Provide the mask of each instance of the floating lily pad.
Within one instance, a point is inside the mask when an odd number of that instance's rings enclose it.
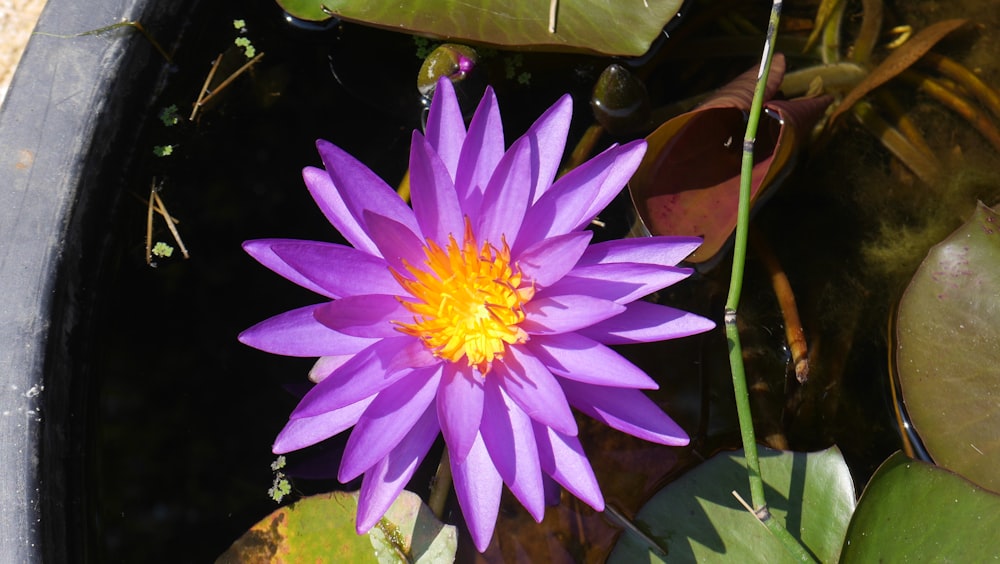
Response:
[[[333,492],[304,498],[293,504],[279,508],[245,533],[216,561],[222,563],[251,562],[342,562],[382,564],[416,562],[434,564],[454,561],[457,545],[456,527],[440,523],[415,493],[403,491],[377,526],[363,536],[355,532],[355,517],[357,510],[358,492]]]
[[[980,203],[972,218],[930,252],[915,274],[900,303],[896,328],[896,366],[906,408],[913,424],[935,462],[987,488],[1000,492],[1000,343],[1000,214]]]
[[[277,0],[279,5],[290,14],[301,19],[319,21],[335,16],[346,20],[382,28],[428,36],[450,41],[471,42],[509,48],[527,48],[562,51],[594,52],[608,55],[639,56],[646,52],[668,22],[676,16],[683,0],[658,0],[654,2],[639,0],[563,0],[553,3],[543,0],[293,0]],[[550,8],[555,5],[554,32],[551,28]]]
[[[929,464],[912,460],[897,452],[880,467],[867,486],[858,504],[856,513],[848,529],[841,562],[983,562],[996,560],[998,553],[996,535],[1000,527],[1000,496],[982,489],[954,474]]]
[[[665,550],[666,558],[630,533],[624,532],[608,563],[657,562],[795,562],[785,549],[730,493],[735,490],[745,499],[749,499],[745,459],[740,451],[717,455],[667,486],[653,497],[636,516],[637,524]],[[772,514],[823,563],[837,560],[855,503],[853,482],[840,451],[835,447],[814,453],[784,452],[761,448],[760,454],[761,471],[765,481],[765,493]]]

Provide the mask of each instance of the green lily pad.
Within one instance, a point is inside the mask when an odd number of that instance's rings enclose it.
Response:
[[[747,475],[742,451],[716,455],[659,492],[640,510],[634,521],[666,552],[666,559],[631,533],[624,533],[609,559],[609,563],[656,562],[795,562],[781,544],[730,494],[734,490],[749,501]],[[771,513],[823,563],[837,560],[855,504],[853,480],[838,448],[832,447],[826,450],[812,453],[778,451],[760,448],[760,467],[765,480],[765,492]]]
[[[364,535],[358,535],[355,530],[358,494],[354,492],[335,492],[307,497],[278,509],[254,526],[231,546],[216,562],[222,563],[251,562],[327,562],[331,561],[380,564],[417,562],[429,564],[454,561],[457,548],[456,527],[440,523],[415,493],[403,491],[377,526]]]
[[[680,9],[683,0],[658,0],[654,2],[641,0],[560,0],[555,3],[554,31],[551,30],[550,1],[533,0],[277,0],[278,4],[291,15],[305,20],[320,21],[336,16],[346,20],[382,28],[438,38],[443,40],[484,44],[505,48],[526,48],[544,50],[585,52],[626,56],[641,56]]]
[[[896,366],[906,408],[914,427],[936,463],[994,491],[1000,491],[1000,401],[1000,239],[1000,214],[980,203],[976,211],[968,222],[931,250],[915,274],[900,303],[896,327]]]
[[[1000,497],[934,465],[912,460],[897,452],[882,464],[867,486],[858,504],[856,513],[848,529],[841,562],[983,562],[996,560],[999,552],[995,537],[1000,527]]]

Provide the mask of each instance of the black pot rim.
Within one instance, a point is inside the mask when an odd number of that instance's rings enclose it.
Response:
[[[186,16],[197,1],[153,2],[146,0],[48,0],[14,77],[0,113],[0,168],[4,182],[0,184],[0,373],[4,379],[0,394],[0,554],[10,562],[76,561],[86,552],[86,532],[79,529],[86,518],[78,490],[83,480],[78,474],[81,434],[86,422],[78,397],[86,387],[85,371],[73,365],[71,349],[85,345],[89,337],[80,334],[89,314],[93,282],[98,279],[107,237],[93,227],[108,218],[106,206],[116,201],[122,186],[114,181],[128,165],[117,160],[122,148],[134,143],[145,111],[168,67],[161,55],[132,27],[121,27],[98,34],[66,37],[126,20],[138,21],[168,48],[180,37]]]

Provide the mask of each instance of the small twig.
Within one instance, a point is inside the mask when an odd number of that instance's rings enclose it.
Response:
[[[152,192],[152,196],[162,211],[161,215],[164,217],[169,229],[178,245],[185,259],[190,259],[189,254],[180,236],[172,219],[159,195],[158,191],[154,189]]]
[[[172,58],[144,27],[139,21],[125,22],[130,24],[142,34],[161,55],[168,63],[173,63]]]
[[[196,110],[206,104],[216,95],[228,86],[237,78],[260,60],[264,55],[263,51],[238,69],[223,81],[209,93],[196,103]]]
[[[204,82],[197,99],[193,106],[192,111],[188,120],[193,122],[199,110],[208,91],[209,86],[217,71],[217,70],[221,63],[223,55],[220,53],[215,60]]]
[[[154,197],[156,190],[155,177],[152,182],[150,194],[148,201],[147,215],[146,236],[145,240],[146,246],[146,263],[148,266],[152,266],[152,233],[154,206]]]
[[[558,7],[559,0],[550,0],[549,12],[548,29],[549,34],[555,34],[556,32],[557,19]]]
[[[165,212],[159,206],[155,205],[155,199],[149,199],[143,198],[133,193],[130,193],[133,197],[144,205],[148,205],[150,201],[153,201],[153,208],[156,213],[163,215]],[[179,225],[182,222],[176,218],[171,216],[171,219],[174,223]]]
[[[755,511],[744,499],[736,490],[732,490],[731,494],[734,496],[739,503],[747,512],[756,517]]]

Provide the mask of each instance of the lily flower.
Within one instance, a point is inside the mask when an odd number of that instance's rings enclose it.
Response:
[[[457,498],[477,549],[484,551],[492,538],[504,483],[538,522],[543,518],[546,498],[560,485],[600,512],[604,506],[602,494],[578,437],[573,408],[616,429],[658,444],[685,445],[688,435],[640,390],[658,387],[651,378],[608,346],[671,339],[707,331],[715,324],[701,316],[639,299],[687,277],[692,270],[675,266],[699,245],[700,239],[688,237],[649,237],[592,244],[588,224],[623,188],[643,158],[644,140],[613,146],[556,180],[573,111],[570,96],[563,96],[506,150],[496,95],[488,88],[467,129],[451,83],[440,80],[429,112],[425,134],[413,132],[409,161],[412,209],[374,172],[339,148],[323,140],[316,143],[325,169],[307,167],[302,176],[323,214],[351,245],[284,239],[247,240],[243,248],[270,270],[324,297],[325,301],[278,315],[241,333],[244,344],[276,354],[319,358],[309,377],[317,383],[302,399],[272,446],[276,455],[300,449],[352,428],[337,475],[343,483],[363,475],[356,524],[359,535],[373,527],[400,493],[440,433],[447,445]]]

